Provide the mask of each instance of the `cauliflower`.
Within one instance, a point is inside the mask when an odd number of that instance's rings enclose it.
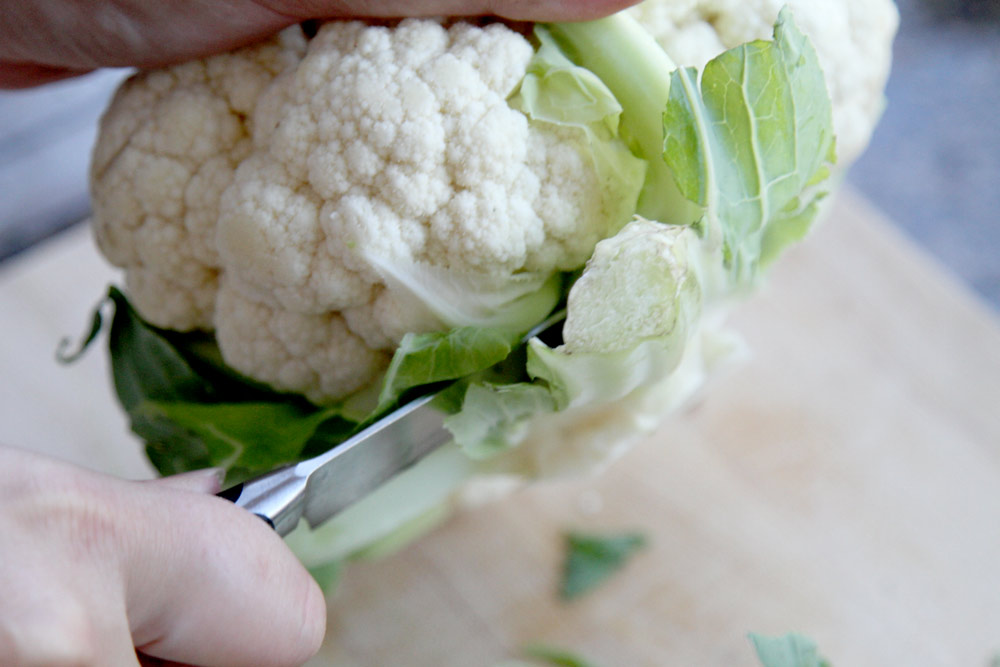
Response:
[[[120,89],[103,119],[92,170],[95,236],[107,259],[125,270],[127,296],[112,288],[115,315],[110,340],[118,394],[161,473],[222,464],[236,480],[327,450],[417,392],[447,386],[437,397],[453,440],[307,537],[295,538],[310,565],[346,555],[425,520],[458,498],[486,497],[520,479],[599,469],[691,395],[740,346],[721,324],[727,304],[748,291],[783,248],[805,235],[819,208],[834,160],[835,127],[842,170],[863,147],[877,117],[896,17],[889,0],[793,0],[791,12],[768,0],[652,0],[593,23],[536,25],[407,19],[396,23],[328,22],[309,37],[298,27],[231,54],[135,75]],[[564,324],[533,336],[542,321]]]

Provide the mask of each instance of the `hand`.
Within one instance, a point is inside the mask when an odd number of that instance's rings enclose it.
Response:
[[[635,2],[631,0],[201,0],[95,0],[87,3],[76,0],[0,0],[0,87],[25,87],[80,74],[102,66],[161,66],[235,48],[267,36],[292,23],[311,18],[373,17],[494,14],[517,20],[586,20],[609,14]]]
[[[209,470],[148,482],[130,482],[108,477],[15,449],[0,447],[0,655],[4,666],[77,665],[117,667],[177,663],[238,667],[301,665],[319,648],[325,629],[325,604],[318,586],[275,533],[252,514],[210,494],[218,491],[218,475]]]

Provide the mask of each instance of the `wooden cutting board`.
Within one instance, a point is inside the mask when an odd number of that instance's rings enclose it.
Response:
[[[570,648],[599,665],[755,665],[745,633],[798,631],[813,637],[836,667],[901,665],[984,666],[1000,651],[1000,320],[854,194],[841,193],[828,222],[780,262],[763,291],[737,309],[730,321],[747,338],[752,358],[713,382],[700,398],[597,479],[536,484],[504,501],[463,513],[388,560],[352,564],[331,600],[328,641],[312,665],[492,666],[532,641]],[[79,331],[112,273],[95,257],[85,233],[75,232],[0,270],[0,308],[5,322],[1,355],[0,438],[124,476],[150,475],[112,400],[101,354],[67,370],[54,365],[51,353],[59,336]],[[650,544],[604,587],[568,605],[555,596],[562,555],[561,535],[568,527],[596,531],[642,530]]]

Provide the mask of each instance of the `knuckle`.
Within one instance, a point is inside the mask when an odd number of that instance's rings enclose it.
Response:
[[[41,494],[36,499],[32,514],[35,525],[52,534],[62,536],[71,557],[99,557],[103,560],[113,556],[119,541],[117,520],[113,511],[114,503],[108,496],[108,490],[86,479],[72,479],[59,489]]]

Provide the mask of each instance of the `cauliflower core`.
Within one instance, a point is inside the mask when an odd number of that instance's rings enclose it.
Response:
[[[581,266],[609,228],[607,204],[582,131],[533,122],[507,104],[534,52],[523,35],[501,24],[444,26],[431,20],[407,20],[392,28],[353,22],[328,22],[308,44],[297,27],[264,45],[195,63],[138,75],[121,90],[105,117],[92,171],[97,242],[110,261],[126,269],[129,296],[144,318],[163,328],[214,330],[225,361],[246,375],[320,403],[336,401],[369,384],[381,372],[404,333],[448,328],[427,309],[389,286],[377,267],[387,264],[428,265],[500,290],[528,273],[544,275]],[[226,84],[247,77],[243,87]]]

